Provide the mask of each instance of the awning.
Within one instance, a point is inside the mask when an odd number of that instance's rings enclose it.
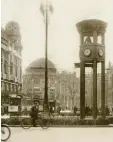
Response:
[[[12,98],[22,98],[22,95],[16,94],[10,94],[9,96]]]

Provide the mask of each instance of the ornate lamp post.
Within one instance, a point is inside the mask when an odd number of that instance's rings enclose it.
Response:
[[[42,13],[43,17],[44,15],[45,29],[45,87],[44,102],[44,111],[48,111],[48,15],[50,11],[52,13],[53,12],[53,8],[51,4],[49,4],[48,0],[44,0],[43,3],[41,0],[41,4],[40,9]]]

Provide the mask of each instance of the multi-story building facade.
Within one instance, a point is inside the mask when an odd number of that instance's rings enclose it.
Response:
[[[22,49],[21,41],[20,28],[18,24],[18,23],[12,21],[7,24],[6,25],[4,30],[2,27],[1,32],[1,103],[3,107],[4,105],[5,111],[5,112],[11,111],[9,106],[15,104],[16,106],[16,100],[10,99],[13,98],[18,98],[16,97],[20,94],[22,86],[22,57],[21,53]],[[14,111],[13,108],[12,106],[12,111]]]
[[[23,76],[23,86],[22,91],[24,95],[23,103],[23,107],[25,107],[25,105],[29,106],[29,108],[32,104],[32,102],[35,98],[41,100],[39,99],[44,99],[45,87],[45,58],[41,58],[39,59],[38,59],[32,62],[27,68],[24,75]],[[51,100],[55,100],[56,90],[56,70],[55,65],[51,62],[53,61],[48,60],[48,99]]]

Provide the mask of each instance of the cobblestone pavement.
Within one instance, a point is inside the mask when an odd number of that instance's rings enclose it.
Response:
[[[12,133],[10,139],[6,142],[54,142],[52,141],[57,142],[95,142],[93,141],[102,142],[113,142],[113,128],[80,128],[50,128],[46,130],[45,130],[41,128],[31,128],[26,130],[21,128],[12,128],[11,126],[11,131]]]

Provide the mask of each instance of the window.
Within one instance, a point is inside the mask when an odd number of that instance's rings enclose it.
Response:
[[[16,92],[16,86],[17,85],[13,84],[13,90],[15,94]]]
[[[4,103],[4,97],[1,97],[1,105],[5,104]]]
[[[3,63],[3,54],[4,54],[2,49],[1,54],[1,63]]]
[[[4,88],[4,82],[1,82],[1,89],[3,92]]]
[[[13,56],[14,55],[10,54],[10,62],[13,62]]]
[[[16,93],[18,93],[18,85],[16,85]]]
[[[40,91],[40,88],[34,88],[34,91]]]
[[[22,91],[22,85],[20,85],[20,90],[18,91]]]
[[[12,76],[13,72],[13,64],[14,63],[10,62],[10,73]]]
[[[10,84],[10,87],[12,93],[13,91],[12,84]]]
[[[4,52],[4,60],[8,61],[8,53],[6,52]]]
[[[6,85],[6,91],[9,91],[9,86],[7,82]]]
[[[12,84],[12,92],[14,92],[14,84]]]
[[[18,86],[18,91],[20,91],[20,86]],[[29,90],[29,89],[28,88],[28,90]]]
[[[4,81],[4,90],[7,91],[6,81],[5,83]]]
[[[34,79],[36,84],[38,84],[39,86],[40,82],[40,78],[36,77]]]
[[[100,35],[96,38],[98,38],[97,41],[97,43],[102,44],[102,36]]]
[[[17,57],[15,55],[14,60],[15,71],[15,75],[17,78],[18,72],[17,71],[18,61]]]
[[[11,92],[11,84],[9,82],[8,86],[9,88],[9,92]]]
[[[17,67],[18,63],[18,60],[16,56],[14,58],[14,63]]]
[[[18,74],[17,67],[15,67],[15,75],[17,78]]]
[[[4,73],[7,73],[7,67],[5,63],[4,66]]]
[[[4,60],[4,73],[7,74],[8,68],[8,64],[6,60]]]
[[[14,98],[10,98],[10,105],[13,105],[17,106],[18,104],[18,99]]]
[[[51,92],[54,92],[56,90],[54,89],[50,89]]]
[[[4,98],[4,103],[7,104],[9,104],[9,98],[7,97]]]
[[[3,72],[3,64],[1,60],[1,72]]]
[[[84,36],[84,43],[89,44],[93,42],[93,37],[88,36]]]

